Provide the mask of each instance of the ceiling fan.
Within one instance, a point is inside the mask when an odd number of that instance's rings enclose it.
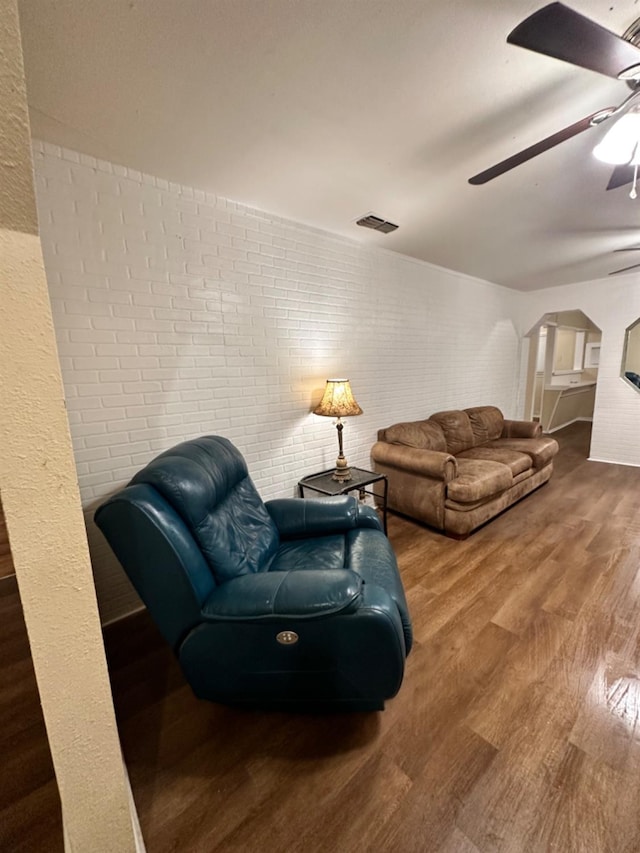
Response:
[[[640,267],[640,263],[622,268],[608,273],[608,275],[615,275],[623,273]],[[630,247],[625,249],[617,249],[613,251],[615,252],[636,251],[640,251],[640,247]]]
[[[508,35],[507,42],[614,78],[626,81],[632,90],[631,94],[616,107],[607,107],[586,117],[470,178],[469,183],[475,185],[483,184],[497,177],[580,133],[620,115],[633,106],[633,102],[640,99],[640,48],[634,41],[640,41],[640,18],[621,37],[559,2],[553,2],[530,15]],[[612,190],[633,180],[635,168],[630,160],[615,167],[607,188]]]

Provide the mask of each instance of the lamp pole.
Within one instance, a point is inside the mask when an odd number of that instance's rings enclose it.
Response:
[[[344,426],[339,416],[337,417],[336,428],[338,432],[339,454],[336,461],[336,469],[331,479],[341,482],[347,481],[351,479],[351,472],[343,452],[343,438],[342,433]]]

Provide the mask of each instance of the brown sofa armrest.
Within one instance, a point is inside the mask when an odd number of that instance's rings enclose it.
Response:
[[[503,425],[502,438],[536,438],[542,436],[542,428],[540,423],[533,421],[511,420],[505,419]]]
[[[457,463],[455,457],[445,452],[414,448],[407,446],[379,441],[373,445],[371,453],[373,460],[384,466],[390,466],[404,470],[442,480],[446,483],[453,479],[457,474]]]

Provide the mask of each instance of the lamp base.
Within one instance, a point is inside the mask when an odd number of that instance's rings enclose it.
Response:
[[[349,467],[345,468],[336,468],[332,476],[332,479],[339,482],[346,482],[352,479],[351,471]]]
[[[336,461],[336,467],[332,477],[333,480],[340,482],[345,482],[352,479],[351,471],[346,459],[341,452]]]

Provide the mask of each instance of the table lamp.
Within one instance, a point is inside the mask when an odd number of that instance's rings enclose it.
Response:
[[[362,409],[355,400],[348,379],[327,379],[324,394],[318,406],[314,410],[314,414],[337,418],[336,426],[338,433],[339,454],[336,461],[336,468],[332,478],[340,482],[351,480],[351,472],[343,452],[342,430],[344,425],[341,421],[341,417],[353,416],[362,414]]]

